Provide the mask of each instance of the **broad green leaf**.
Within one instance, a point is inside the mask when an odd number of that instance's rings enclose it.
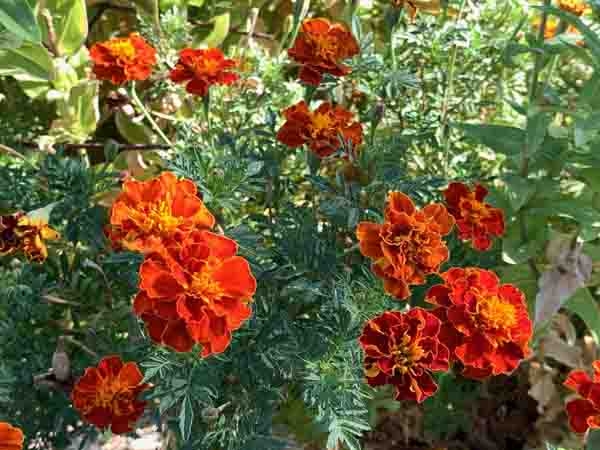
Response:
[[[600,168],[583,168],[576,172],[592,190],[596,192],[600,192]]]
[[[526,134],[523,129],[512,127],[499,125],[479,124],[452,123],[451,126],[460,130],[468,137],[473,139],[497,152],[510,156],[518,155],[521,152],[526,141]]]
[[[590,106],[594,109],[600,110],[600,73],[595,72],[589,80],[585,82],[579,96],[578,103],[582,103],[586,104]]]
[[[53,61],[51,55],[41,44],[37,44],[25,42],[21,47],[14,49],[6,49],[0,50],[0,76],[12,76],[19,81],[50,82],[53,77]]]
[[[26,0],[2,0],[0,3],[0,24],[4,26],[9,32],[24,40],[39,43],[41,40],[41,34],[32,9]]]
[[[229,33],[230,25],[230,13],[224,13],[213,18],[214,25],[213,29],[207,37],[203,39],[202,44],[203,44],[209,47],[217,47],[221,45],[224,41]]]
[[[69,94],[67,101],[61,100],[57,102],[57,113],[60,118],[53,122],[51,133],[58,138],[62,140],[72,139],[78,142],[84,142],[95,131],[99,117],[99,109],[98,94],[99,84],[97,81],[85,80],[72,88]]]
[[[529,200],[536,190],[536,186],[532,181],[517,175],[509,175],[504,178],[507,185],[506,194],[509,200],[511,207],[515,212],[520,210]]]
[[[135,122],[128,116],[121,111],[118,111],[115,115],[115,123],[120,134],[131,144],[148,144],[153,142],[153,132],[145,125],[143,123]]]
[[[13,49],[21,47],[23,43],[23,39],[5,30],[2,31],[0,31],[0,49]]]
[[[585,117],[579,117],[576,119],[574,132],[575,144],[577,147],[582,146],[594,139],[600,129],[600,111],[595,111]]]
[[[527,149],[528,155],[534,155],[538,150],[544,141],[547,131],[548,126],[552,120],[552,116],[550,114],[537,112],[538,113],[529,113],[527,124]]]
[[[586,446],[586,450],[600,450],[600,430],[594,429],[590,429],[589,432],[587,439]]]
[[[74,53],[79,50],[84,43],[87,36],[88,28],[87,13],[85,0],[46,0],[46,7],[50,12],[52,16],[57,39],[56,43],[58,52],[62,55],[69,55]]]
[[[587,288],[580,288],[563,306],[564,308],[577,315],[584,321],[596,343],[599,343],[600,331],[600,310],[597,303]]]
[[[525,295],[529,311],[533,318],[536,296],[538,289],[537,278],[529,264],[523,263],[524,264],[507,265],[501,266],[495,269],[502,283],[507,283],[516,285]]]
[[[179,418],[179,427],[182,438],[184,442],[187,442],[190,438],[192,426],[194,419],[194,412],[192,402],[189,396],[190,395],[186,395],[182,403]]]

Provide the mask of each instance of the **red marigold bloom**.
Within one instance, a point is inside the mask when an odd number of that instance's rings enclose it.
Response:
[[[192,181],[185,179],[178,180],[172,172],[163,172],[160,176],[148,181],[143,182],[132,179],[125,181],[122,192],[113,204],[110,217],[110,226],[106,231],[115,248],[125,248],[129,250],[146,252],[155,246],[157,240],[171,239],[175,232],[187,232],[197,228],[213,228],[215,219],[198,196],[196,187]]]
[[[578,433],[584,433],[590,428],[600,428],[600,359],[593,362],[594,375],[592,380],[584,370],[575,370],[570,373],[564,383],[565,386],[579,394],[582,398],[569,401],[566,405],[566,410],[569,417],[569,423],[572,429]]]
[[[0,255],[5,255],[20,251],[31,261],[38,262],[44,262],[48,255],[48,252],[45,241],[58,239],[60,235],[43,220],[29,217],[22,212],[10,215],[0,216]]]
[[[97,367],[89,367],[75,385],[71,397],[74,406],[86,421],[102,429],[110,427],[113,433],[125,433],[131,431],[132,427],[142,414],[147,402],[138,400],[139,394],[148,389],[149,385],[142,382],[143,376],[135,362],[124,363],[119,356],[110,356],[102,359]]]
[[[438,306],[433,312],[440,318],[443,324],[440,339],[450,349],[451,359],[460,361],[464,367],[462,375],[475,379],[482,379],[491,375],[510,374],[530,352],[528,345],[532,335],[532,323],[529,317],[524,295],[521,291],[511,284],[501,284],[495,272],[478,268],[453,268],[440,275],[445,283],[431,287],[426,296],[426,301]]]
[[[189,93],[200,96],[204,96],[208,93],[210,86],[217,84],[222,85],[228,85],[233,83],[239,79],[238,75],[229,70],[237,66],[234,60],[226,58],[220,49],[215,48],[203,49],[196,49],[186,48],[181,51],[178,62],[175,67],[170,73],[170,79],[176,83],[186,83],[186,89]]]
[[[302,65],[299,75],[301,80],[308,84],[316,86],[320,84],[323,74],[328,73],[335,76],[344,76],[351,72],[350,68],[340,62],[356,55],[360,52],[358,43],[352,34],[342,23],[330,23],[326,18],[305,19],[301,26],[300,32],[295,41],[292,48],[288,49],[288,53],[291,58]]]
[[[111,81],[114,85],[121,85],[127,81],[138,80],[146,80],[150,75],[153,68],[157,61],[156,50],[151,46],[137,33],[131,33],[129,37],[121,38],[114,38],[104,42],[94,44],[90,50],[90,56],[94,64],[93,71],[98,79]]]
[[[487,189],[478,183],[472,192],[464,183],[454,182],[449,185],[444,194],[449,212],[455,218],[459,234],[459,238],[464,241],[472,241],[473,248],[482,251],[490,250],[492,244],[491,236],[501,236],[504,232],[505,228],[503,211],[488,204],[483,201],[488,193]]]
[[[22,430],[9,424],[5,422],[0,422],[0,450],[22,450],[23,447],[24,437]]]
[[[385,212],[385,220],[383,224],[368,222],[360,222],[356,231],[360,246],[361,253],[372,260],[372,270],[375,275],[383,279],[386,292],[401,300],[410,296],[409,286],[424,284],[428,275],[438,272],[440,267],[449,257],[448,249],[442,237],[449,233],[454,223],[453,218],[442,204],[430,204],[418,211],[409,197],[400,192],[391,192],[388,197],[388,202]]]
[[[415,400],[419,403],[437,392],[437,386],[431,376],[429,371],[446,371],[449,367],[449,351],[438,339],[441,326],[440,320],[432,314],[421,308],[414,308],[405,313],[397,311],[388,311],[367,322],[359,339],[361,345],[365,353],[365,374],[369,385],[374,386],[389,384],[394,385],[396,391],[395,400]]]
[[[179,352],[189,352],[195,343],[203,344],[202,357],[223,352],[231,342],[231,332],[239,328],[250,316],[252,311],[249,305],[256,290],[256,281],[246,260],[237,255],[237,244],[229,238],[203,230],[196,230],[147,257],[140,269],[140,293],[135,297],[134,310],[144,321],[152,341],[163,344]]]
[[[312,113],[304,100],[282,111],[286,121],[277,134],[277,139],[284,144],[292,148],[296,148],[306,144],[318,157],[323,158],[336,152],[342,145],[340,137],[345,141],[351,141],[353,149],[363,143],[362,125],[354,120],[354,114],[338,105],[334,106],[328,102],[323,103]]]

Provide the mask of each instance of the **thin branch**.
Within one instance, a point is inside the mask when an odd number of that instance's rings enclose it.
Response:
[[[147,150],[168,150],[172,148],[171,146],[163,144],[117,144],[119,151],[136,150],[140,151]],[[75,143],[56,144],[62,147],[66,150],[77,150],[81,149],[90,150],[102,150],[105,148],[105,144],[99,143],[83,143],[79,144]],[[37,149],[39,144],[29,141],[20,142],[20,145],[28,148]],[[3,150],[2,146],[0,146],[0,150]]]

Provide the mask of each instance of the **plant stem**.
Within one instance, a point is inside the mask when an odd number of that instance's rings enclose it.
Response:
[[[153,129],[161,138],[167,145],[172,146],[173,144],[156,123],[147,109],[143,104],[139,98],[137,94],[135,86],[135,82],[132,82],[131,93],[131,97],[135,104],[142,112],[147,120],[150,124]]]
[[[448,80],[442,102],[441,115],[440,121],[443,144],[444,164],[444,173],[448,173],[450,154],[449,156],[450,140],[450,134],[448,130],[448,115],[450,99],[453,92],[457,55],[458,55],[458,46],[454,45],[451,53],[448,71]],[[464,11],[466,0],[461,0],[459,11],[457,15],[455,23],[459,22]]]

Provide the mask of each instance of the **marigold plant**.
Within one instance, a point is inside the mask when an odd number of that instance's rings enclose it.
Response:
[[[187,92],[203,97],[208,94],[210,86],[215,85],[228,85],[235,82],[240,78],[237,74],[231,71],[237,64],[234,60],[226,58],[222,51],[216,48],[204,49],[196,49],[186,48],[181,51],[179,55],[179,59],[169,75],[171,80],[176,83],[185,84]]]
[[[292,148],[296,148],[306,144],[320,159],[333,154],[343,147],[344,142],[350,142],[353,150],[363,142],[362,124],[354,120],[354,114],[338,105],[334,106],[329,102],[324,102],[314,111],[310,111],[304,100],[282,111],[286,121],[277,134],[277,140]]]
[[[110,217],[110,225],[107,229],[107,234],[114,248],[118,249],[122,248],[130,250],[145,252],[151,251],[157,240],[170,240],[176,231],[185,233],[198,228],[212,228],[215,223],[215,219],[199,197],[194,183],[189,180],[179,179],[172,172],[164,172],[157,177],[148,181],[126,180],[123,185],[123,189],[112,206]]]
[[[368,383],[372,386],[390,384],[395,386],[395,400],[415,400],[420,403],[435,393],[437,388],[430,371],[446,371],[449,367],[449,351],[439,340],[441,322],[437,317],[421,308],[414,308],[405,313],[394,311],[388,311],[368,321],[363,330],[359,340],[365,354],[364,371]]]
[[[135,299],[134,310],[145,322],[150,337],[157,343],[163,344],[179,352],[189,352],[195,343],[202,344],[202,357],[222,352],[229,346],[232,331],[237,330],[250,316],[252,311],[249,305],[256,290],[256,281],[246,260],[237,255],[237,244],[232,239],[203,230],[196,230],[185,236],[178,236],[146,258],[140,269],[140,291]]]
[[[493,375],[508,374],[515,370],[519,363],[530,354],[529,343],[532,336],[532,323],[529,317],[524,294],[512,284],[502,284],[494,272],[478,268],[468,267],[466,268],[453,268],[441,274],[444,284],[435,285],[427,292],[426,301],[438,307],[432,311],[443,323],[440,339],[450,350],[451,360],[459,362],[463,366],[462,373],[466,378],[483,379]]]
[[[107,41],[94,44],[90,50],[90,56],[93,62],[93,71],[98,79],[111,81],[114,85],[120,85],[128,81],[140,80],[145,80],[151,75],[153,68],[157,62],[156,50],[150,45],[137,33],[131,33],[128,37],[114,38]]]
[[[24,437],[23,433],[21,429],[13,426],[8,423],[4,422],[0,422],[0,450],[22,450],[23,447]]]
[[[584,370],[575,370],[570,372],[563,385],[574,391],[582,398],[572,399],[566,403],[566,409],[569,419],[569,424],[574,431],[578,433],[584,433],[591,428],[600,428],[600,359],[592,363],[594,372],[593,379]]]
[[[453,182],[449,185],[444,194],[448,210],[455,219],[460,239],[464,241],[471,241],[472,247],[480,251],[485,251],[490,249],[492,245],[492,237],[500,237],[505,232],[504,214],[501,209],[492,207],[489,203],[483,202],[488,193],[486,188],[480,184],[476,184],[472,192],[466,184]]]
[[[146,383],[142,383],[143,376],[138,366],[135,362],[124,363],[119,356],[109,356],[102,359],[96,367],[89,367],[75,385],[71,395],[73,405],[86,421],[101,429],[110,428],[112,432],[117,434],[129,432],[143,413],[147,403],[139,399],[140,394],[151,387]]]
[[[351,73],[350,67],[341,63],[345,60],[359,54],[360,50],[358,43],[350,31],[342,23],[332,23],[328,20],[323,18],[315,18],[303,20],[300,32],[293,45],[288,51],[290,58],[302,65],[298,77],[305,83],[316,86],[320,84],[324,74],[329,74],[338,77]]]
[[[438,272],[440,267],[449,257],[449,252],[443,237],[449,233],[455,221],[442,204],[430,204],[421,209],[417,209],[411,199],[402,192],[391,192],[388,196],[384,223],[363,222],[359,223],[356,232],[362,254],[372,260],[372,271],[378,277],[384,280],[384,290],[397,299],[404,300],[410,296],[410,286],[425,284],[427,276]]]

